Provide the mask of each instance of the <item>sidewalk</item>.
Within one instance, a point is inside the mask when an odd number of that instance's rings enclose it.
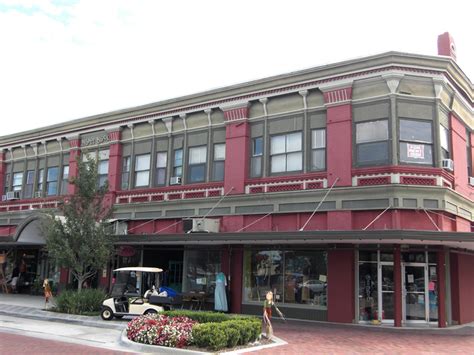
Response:
[[[60,313],[44,310],[44,297],[40,296],[34,296],[18,294],[0,294],[0,314],[9,316],[33,319],[46,321],[67,323],[102,328],[123,330],[126,327],[127,323],[126,321],[115,320],[111,321],[104,321],[98,316],[84,316]],[[53,307],[49,303],[48,308]]]

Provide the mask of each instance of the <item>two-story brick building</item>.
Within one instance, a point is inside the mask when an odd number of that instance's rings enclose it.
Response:
[[[31,278],[49,276],[68,283],[67,271],[52,268],[43,250],[44,240],[38,230],[38,217],[44,208],[55,208],[63,196],[74,192],[67,179],[77,174],[76,156],[95,156],[98,160],[100,183],[109,180],[109,202],[115,205],[117,257],[111,267],[139,265],[165,268],[164,282],[179,291],[205,291],[212,297],[216,272],[227,274],[232,312],[260,314],[263,293],[273,289],[281,310],[290,318],[352,323],[378,321],[397,326],[416,323],[443,326],[474,321],[474,296],[473,169],[474,147],[473,85],[456,63],[449,34],[439,37],[439,57],[393,52],[318,67],[179,98],[80,119],[0,138],[0,187],[5,198],[0,205],[0,250],[10,250],[10,260],[27,263]],[[99,283],[107,287],[111,281],[110,269],[100,272]]]

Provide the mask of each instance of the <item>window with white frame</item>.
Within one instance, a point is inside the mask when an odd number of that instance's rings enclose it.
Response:
[[[62,176],[61,193],[63,195],[67,194],[68,190],[69,180],[69,165],[64,165],[63,168]]]
[[[315,171],[320,170],[326,170],[326,129],[316,129],[311,131],[311,146],[312,150],[311,161],[311,170]]]
[[[257,137],[252,139],[252,148],[250,176],[253,177],[260,177],[262,174],[262,169],[263,147],[263,137]]]
[[[389,164],[389,142],[388,119],[383,119],[381,120],[367,121],[356,124],[356,165],[374,165]]]
[[[109,159],[109,150],[102,150],[98,152],[98,161],[97,165],[98,177],[98,186],[101,187],[105,186],[106,182],[108,181]]]
[[[121,190],[125,190],[129,189],[130,179],[130,178],[131,157],[127,156],[122,158],[122,164],[121,183]]]
[[[58,175],[59,169],[56,165],[56,167],[50,167],[47,169],[46,190],[47,196],[50,196],[57,195],[58,189]]]
[[[38,174],[37,190],[35,191],[42,192],[43,192],[44,180],[44,169],[39,169]]]
[[[15,191],[21,191],[22,187],[23,179],[23,172],[17,172],[13,174],[13,179],[12,190]]]
[[[442,125],[439,126],[440,130],[440,143],[442,155],[442,159],[449,159],[450,157],[450,153],[449,134],[449,130],[445,127]]]
[[[432,125],[431,121],[410,119],[400,119],[400,130],[399,134],[400,152],[400,161],[404,163],[418,164],[433,165],[432,142]]]
[[[23,194],[23,198],[31,198],[33,197],[34,179],[35,171],[33,170],[28,170],[26,173],[26,179],[25,186]]]
[[[213,158],[212,179],[214,181],[220,181],[224,180],[225,157],[225,151],[226,147],[225,144],[221,143],[219,144],[214,144]]]
[[[193,147],[189,148],[188,167],[188,171],[187,175],[189,183],[200,182],[205,181],[206,176],[207,146],[200,146],[198,147]]]
[[[182,177],[183,169],[183,149],[178,149],[174,150],[173,170],[173,176],[176,177]]]
[[[156,156],[156,160],[155,181],[155,185],[157,186],[161,186],[166,184],[166,179],[167,157],[167,152],[157,152]]]
[[[299,132],[280,135],[271,136],[270,152],[271,158],[270,162],[271,166],[271,173],[278,173],[296,171],[302,171],[302,133]]]
[[[135,187],[145,187],[149,186],[150,166],[150,154],[145,154],[141,155],[137,155],[135,158]]]

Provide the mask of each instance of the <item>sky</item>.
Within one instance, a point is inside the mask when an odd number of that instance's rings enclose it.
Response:
[[[447,31],[454,37],[459,65],[469,78],[474,82],[474,54],[472,17],[466,1],[363,1],[315,1],[287,0],[194,1],[98,0],[0,0],[0,136],[129,107],[137,106],[252,80],[393,50],[428,55],[437,55],[437,36]]]

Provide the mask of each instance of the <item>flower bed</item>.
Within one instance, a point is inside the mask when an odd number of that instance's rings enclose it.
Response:
[[[181,348],[192,343],[192,330],[193,326],[196,322],[186,317],[169,317],[165,315],[150,314],[137,317],[128,323],[127,332],[127,337],[133,341],[145,344],[156,345]]]
[[[181,347],[194,346],[214,350],[220,350],[224,348],[232,348],[238,345],[244,346],[259,339],[261,331],[261,322],[258,318],[238,315],[229,315],[220,313],[187,311],[169,311],[162,314],[145,315],[135,318],[128,324],[127,333],[128,339],[139,343],[183,348]]]

